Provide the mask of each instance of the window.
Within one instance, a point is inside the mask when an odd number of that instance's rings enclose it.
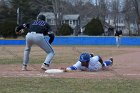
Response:
[[[72,25],[72,20],[69,20],[69,24]]]
[[[76,20],[73,20],[73,25],[76,25]]]
[[[49,24],[53,24],[51,22],[51,19],[47,19],[47,21]]]

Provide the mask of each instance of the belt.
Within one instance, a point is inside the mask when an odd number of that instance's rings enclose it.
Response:
[[[28,32],[31,33],[35,33],[44,34],[42,32]]]

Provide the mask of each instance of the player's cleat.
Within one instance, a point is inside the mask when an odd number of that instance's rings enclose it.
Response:
[[[117,44],[117,48],[121,47],[120,46],[120,44]]]
[[[49,68],[49,64],[45,64],[43,63],[41,67],[42,70],[48,70]]]
[[[23,65],[22,67],[22,71],[27,71],[27,65]]]
[[[109,60],[112,62],[111,66],[112,64],[113,66],[113,59],[111,56]]]

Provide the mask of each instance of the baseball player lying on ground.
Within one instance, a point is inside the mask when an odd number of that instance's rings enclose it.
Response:
[[[102,69],[107,69],[111,66],[113,65],[113,58],[112,57],[108,60],[103,61],[101,57],[99,56],[95,56],[92,54],[88,53],[84,52],[86,53],[81,53],[78,61],[73,65],[69,67],[65,68],[63,68],[65,72],[77,70],[86,71],[98,71]]]

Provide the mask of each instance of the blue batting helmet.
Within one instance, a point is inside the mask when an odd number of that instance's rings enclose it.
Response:
[[[91,58],[90,54],[85,52],[86,53],[81,53],[79,60],[81,62],[89,62],[90,60],[90,56]]]

